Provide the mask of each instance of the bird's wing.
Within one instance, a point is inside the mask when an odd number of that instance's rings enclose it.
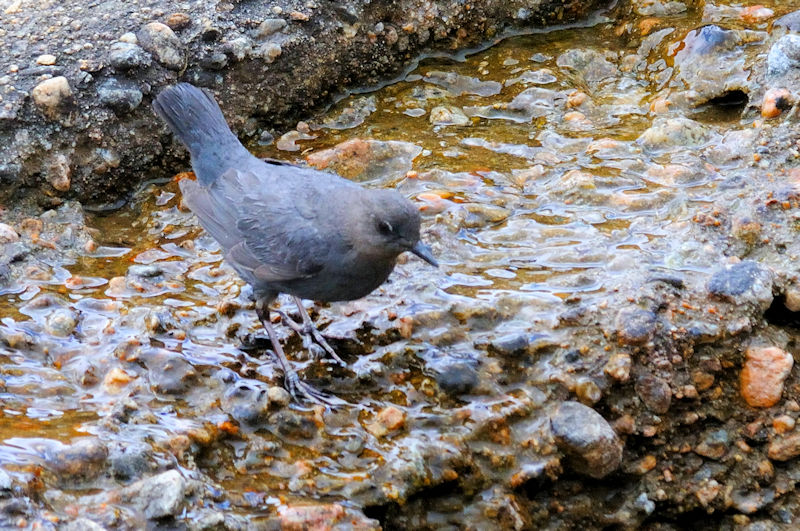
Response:
[[[286,178],[263,178],[253,172],[230,170],[212,188],[210,194],[218,205],[224,204],[229,211],[231,204],[236,211],[235,223],[230,230],[236,232],[238,241],[227,249],[227,257],[233,264],[248,271],[258,280],[264,282],[282,282],[311,277],[322,269],[331,248],[332,233],[336,228],[317,217],[324,200],[323,194],[313,186]]]

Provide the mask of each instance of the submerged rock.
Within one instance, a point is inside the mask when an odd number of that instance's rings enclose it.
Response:
[[[741,302],[752,300],[762,304],[769,304],[772,300],[772,273],[755,261],[747,260],[733,264],[729,264],[717,270],[712,276],[708,283],[708,290],[711,295],[732,302]]]

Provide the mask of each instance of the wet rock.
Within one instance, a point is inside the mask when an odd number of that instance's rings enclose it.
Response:
[[[150,478],[144,479],[132,484],[123,490],[120,497],[129,501],[134,507],[142,511],[147,519],[154,520],[170,516],[176,516],[181,511],[182,504],[187,495],[189,484],[177,470],[171,470]]]
[[[800,311],[800,286],[792,285],[787,287],[784,294],[785,299],[784,304],[787,309],[792,312],[796,312]]]
[[[531,87],[514,97],[512,101],[504,105],[472,106],[464,107],[463,111],[468,116],[477,116],[490,119],[504,119],[519,123],[528,123],[534,118],[544,117],[555,113],[564,107],[567,97],[561,92],[539,87]]]
[[[193,366],[179,355],[165,350],[158,349],[145,352],[141,356],[147,366],[151,384],[156,392],[168,394],[181,394],[185,392],[197,381],[198,375]]]
[[[41,82],[31,91],[31,95],[35,104],[46,117],[54,120],[59,119],[63,121],[68,118],[68,114],[75,108],[75,101],[72,90],[67,79],[61,75]]]
[[[283,29],[287,26],[287,22],[283,19],[277,18],[271,18],[263,21],[259,26],[257,30],[257,36],[261,38],[266,38]]]
[[[617,67],[605,58],[603,54],[591,49],[574,49],[561,54],[556,60],[557,65],[561,68],[579,76],[587,83],[591,85],[596,85],[602,81],[613,77],[617,75]]]
[[[480,381],[476,369],[467,363],[461,362],[455,362],[441,367],[436,373],[436,381],[440,388],[446,393],[450,395],[460,395],[469,393],[478,386]]]
[[[223,410],[237,420],[246,424],[258,424],[265,419],[269,409],[269,395],[267,386],[261,382],[254,380],[239,380],[229,387],[224,394],[221,405]]]
[[[747,260],[734,264],[728,264],[714,272],[708,284],[708,289],[711,295],[732,302],[753,299],[759,302],[769,304],[772,300],[772,273],[755,261]]]
[[[637,14],[643,16],[660,17],[676,15],[684,12],[688,9],[685,3],[677,0],[634,0],[632,3]]]
[[[622,353],[618,353],[611,356],[604,367],[604,373],[618,382],[625,382],[629,380],[632,361],[629,355]]]
[[[108,448],[97,438],[85,438],[77,441],[67,446],[61,446],[48,450],[44,456],[49,468],[55,472],[59,477],[67,481],[84,481],[95,478],[104,470],[108,455]]]
[[[307,157],[308,163],[318,169],[333,171],[345,177],[362,181],[378,178],[385,179],[389,178],[393,175],[403,175],[411,169],[413,160],[422,152],[422,148],[414,144],[395,141],[386,142],[356,138],[341,143],[333,148],[313,153]]]
[[[641,134],[637,141],[644,149],[654,151],[667,150],[675,148],[684,148],[703,145],[710,139],[710,133],[707,127],[693,120],[681,117],[682,118],[658,118],[654,121],[652,126]]]
[[[783,88],[771,88],[765,93],[761,107],[761,115],[765,118],[774,118],[779,116],[782,112],[790,109],[794,103],[794,98],[788,90]]]
[[[661,414],[665,413],[670,409],[672,394],[671,389],[668,383],[664,380],[658,377],[651,375],[643,375],[636,380],[635,387],[635,391],[647,408],[656,413]]]
[[[0,491],[7,491],[12,488],[13,482],[11,476],[4,470],[0,468]]]
[[[406,418],[406,413],[395,406],[389,406],[380,410],[376,416],[373,422],[366,425],[366,429],[372,434],[377,437],[383,437],[389,433],[400,429],[405,426]]]
[[[181,41],[167,25],[157,22],[151,22],[142,27],[136,35],[140,46],[149,53],[163,66],[172,70],[180,70],[185,66],[186,60],[186,56]]]
[[[578,402],[569,401],[561,404],[551,419],[551,428],[558,447],[566,454],[574,471],[599,479],[606,476],[617,469],[621,464],[623,446],[613,429],[603,417],[591,408]]]
[[[779,38],[771,47],[767,59],[767,72],[770,77],[777,78],[785,76],[800,65],[800,35],[792,34],[786,34]]]
[[[58,528],[62,531],[106,531],[106,528],[95,522],[85,517],[79,517]]]
[[[730,443],[728,431],[724,429],[720,429],[711,432],[704,435],[702,441],[694,448],[695,453],[708,458],[717,460],[723,457],[727,451]]]
[[[54,336],[63,337],[69,336],[74,330],[77,324],[77,319],[75,313],[71,310],[67,308],[57,308],[47,316],[45,327],[46,332]]]
[[[791,32],[800,32],[800,11],[794,11],[792,12],[780,17],[773,22],[773,30],[782,29]]]
[[[52,155],[49,160],[46,166],[47,170],[46,175],[47,182],[56,190],[61,192],[65,192],[69,191],[71,183],[71,170],[69,160],[66,155],[60,153]]]
[[[169,14],[165,20],[166,25],[173,30],[178,31],[186,28],[190,26],[192,21],[190,16],[188,14],[180,12]]]
[[[115,111],[116,113],[123,114],[131,111],[140,105],[143,97],[142,93],[139,89],[132,85],[124,85],[119,81],[113,78],[106,81],[98,87],[98,97],[100,102]]]
[[[109,47],[108,60],[109,65],[119,71],[126,72],[133,69],[142,69],[148,67],[152,62],[152,56],[135,43],[121,42],[115,42]]]
[[[143,442],[122,442],[110,448],[109,459],[112,474],[116,479],[126,480],[137,478],[151,471],[154,467],[152,448],[147,444]]]
[[[467,125],[471,123],[469,119],[460,108],[452,106],[437,106],[430,111],[429,120],[431,124],[443,126],[456,125],[458,126]]]
[[[347,509],[339,504],[316,504],[281,506],[278,511],[279,517],[278,525],[281,530],[288,531],[300,531],[314,529],[337,529],[341,528],[354,529],[361,531],[376,531],[382,528],[377,520],[368,519],[363,513],[354,509]]]
[[[773,460],[784,461],[797,457],[800,453],[800,433],[794,432],[784,436],[777,437],[771,441],[768,447],[768,457]]]
[[[476,78],[460,75],[453,72],[432,71],[427,73],[423,78],[426,82],[435,84],[443,87],[454,96],[458,96],[466,94],[472,94],[480,96],[490,96],[499,94],[502,88],[502,84],[496,81],[482,81]]]
[[[771,407],[779,401],[782,395],[784,382],[791,370],[794,362],[792,355],[777,347],[759,347],[749,347],[745,353],[746,359],[740,378],[740,387],[742,396],[751,407]]]
[[[270,406],[279,407],[285,407],[290,404],[292,399],[290,394],[285,388],[277,386],[271,386],[268,391],[268,395]]]
[[[775,500],[775,492],[771,489],[762,489],[764,490],[752,491],[736,490],[731,495],[732,506],[738,511],[745,514],[752,514],[767,506]]]
[[[517,333],[504,335],[494,339],[488,344],[488,348],[491,353],[501,356],[515,356],[525,354],[531,354],[546,348],[554,346],[558,344],[556,340],[550,335],[541,333],[528,333],[518,334]]]
[[[745,57],[743,49],[740,45],[743,39],[738,31],[724,29],[714,25],[706,25],[696,30],[690,31],[683,40],[675,56],[676,79],[685,84],[687,90],[676,95],[672,100],[680,100],[695,107],[736,90],[749,92],[747,81],[749,73],[745,68]]]
[[[639,308],[627,308],[620,311],[616,320],[616,327],[621,343],[632,345],[639,345],[644,344],[652,340],[656,331],[657,319],[655,314],[651,311]]]
[[[165,272],[162,267],[156,264],[141,265],[137,264],[129,267],[127,273],[132,276],[143,278],[151,278],[156,277],[161,275]]]
[[[297,412],[290,409],[285,409],[275,413],[269,417],[268,421],[270,425],[275,426],[279,433],[285,437],[295,439],[313,439],[317,434],[319,429],[314,420]]]
[[[15,242],[19,240],[19,236],[15,229],[11,226],[4,223],[0,223],[0,243],[8,243]]]

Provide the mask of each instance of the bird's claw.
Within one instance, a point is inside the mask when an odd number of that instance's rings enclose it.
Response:
[[[346,402],[333,396],[320,391],[311,385],[300,379],[297,373],[291,372],[285,375],[285,380],[287,389],[294,399],[299,402],[305,399],[313,403],[331,407],[344,405]]]
[[[328,343],[322,334],[316,328],[312,326],[310,332],[314,339],[317,345],[323,348],[332,359],[342,366],[347,366],[347,364],[335,351]]]

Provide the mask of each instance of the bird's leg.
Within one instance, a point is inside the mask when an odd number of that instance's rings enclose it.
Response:
[[[304,306],[301,299],[296,296],[292,296],[298,308],[298,310],[303,322],[302,332],[299,333],[311,334],[318,345],[319,345],[336,361],[343,366],[347,365],[337,354],[333,348],[328,343],[324,337],[314,324]]]
[[[263,300],[258,300],[256,304],[256,311],[259,318],[269,337],[279,364],[283,372],[287,389],[296,400],[300,394],[313,402],[325,405],[335,405],[340,402],[333,397],[326,395],[300,379],[298,374],[291,366],[284,352],[269,318],[269,309],[267,303]]]

